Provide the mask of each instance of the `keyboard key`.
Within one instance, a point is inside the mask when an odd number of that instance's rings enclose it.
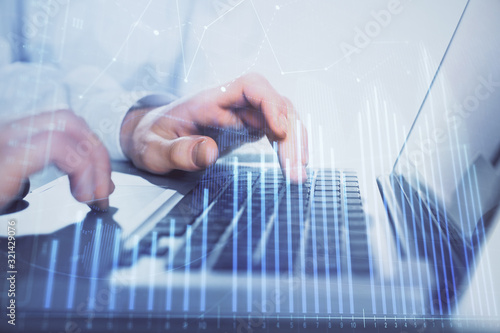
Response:
[[[281,171],[267,170],[261,183],[261,170],[243,167],[239,169],[235,191],[235,178],[233,167],[228,168],[220,167],[215,171],[207,172],[201,182],[168,214],[155,227],[158,236],[157,247],[157,255],[164,255],[168,253],[170,241],[170,219],[175,218],[174,237],[184,237],[188,225],[195,225],[190,238],[190,248],[187,252],[185,242],[175,255],[173,263],[174,269],[185,270],[187,253],[191,270],[200,269],[202,263],[217,248],[219,255],[214,264],[214,269],[229,271],[233,269],[233,258],[236,262],[238,271],[246,271],[249,263],[255,271],[260,269],[265,261],[267,274],[275,274],[275,268],[283,273],[290,269],[297,270],[303,264],[307,274],[314,274],[314,263],[318,277],[335,276],[339,267],[345,275],[347,270],[345,217],[349,229],[352,269],[355,274],[366,273],[368,253],[365,216],[363,210],[358,181],[355,173],[340,173],[335,170],[322,170],[313,175],[313,170],[307,170],[309,176],[306,182],[301,186],[290,184],[288,188]],[[203,212],[205,187],[209,190],[209,205],[213,205],[207,215],[208,221],[205,239],[201,223],[194,224]],[[247,171],[251,171],[251,205],[246,208],[248,191]],[[236,235],[231,229],[235,216],[244,207],[236,224]],[[145,256],[151,246],[145,238],[141,243]],[[265,226],[264,232],[268,232],[267,238],[263,239],[261,215],[264,211]],[[220,237],[226,233],[230,233],[228,240],[223,244]],[[301,262],[300,249],[305,246],[303,254],[305,262]],[[206,253],[203,253],[202,243],[206,240]],[[235,198],[237,198],[237,207],[233,207]],[[237,244],[237,250],[233,251],[233,244]],[[247,221],[249,211],[251,222]],[[273,213],[275,218],[269,221]],[[313,246],[313,232],[315,241]]]
[[[360,206],[362,203],[363,202],[359,199],[352,199],[348,198],[343,201],[346,203],[348,204],[346,205],[357,206],[355,205]]]
[[[154,229],[158,234],[160,236],[170,236],[171,230],[170,223],[160,223],[162,224],[157,224],[157,225]],[[179,236],[183,235],[186,230],[186,225],[180,223],[176,223],[174,226],[174,236]]]
[[[345,198],[350,198],[355,199],[360,198],[360,196],[359,192],[346,192],[344,195]]]

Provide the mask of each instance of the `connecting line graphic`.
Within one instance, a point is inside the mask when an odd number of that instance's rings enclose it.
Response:
[[[220,15],[211,22],[203,27],[203,31],[201,35],[198,39],[198,44],[189,65],[186,59],[185,41],[181,29],[182,25],[178,0],[176,0],[177,18],[178,19],[179,31],[183,64],[184,82],[188,82],[189,77],[199,52],[203,48],[202,46],[207,30],[218,22],[225,16],[232,12],[238,7],[247,0],[242,0],[232,7]],[[287,75],[326,71],[343,61],[348,56],[344,55],[332,63],[323,67],[307,69],[291,70],[285,71],[272,44],[267,31],[255,6],[253,0],[250,0],[251,5],[257,19],[264,34],[264,39],[269,46],[275,61],[282,75]],[[139,25],[146,12],[150,7],[152,0],[150,0],[145,7],[137,20],[132,26],[124,41],[120,46],[112,59],[95,78],[84,90],[78,97],[82,99],[115,62],[129,41],[131,36]],[[281,10],[280,6],[276,5],[276,11]],[[191,22],[186,22],[187,24],[191,24]]]
[[[282,75],[293,74],[306,73],[322,71],[327,71],[332,67],[336,65],[346,58],[346,55],[345,55],[326,67],[311,69],[298,70],[290,71],[284,71],[278,58],[273,46],[265,29],[261,19],[255,7],[253,0],[250,0],[250,2],[257,18],[264,34],[266,40],[269,45],[271,51],[280,71]],[[279,10],[281,8],[278,6],[276,6],[276,10]]]
[[[250,0],[250,2],[257,18],[264,34],[265,38],[267,41],[270,47],[272,53],[276,61],[281,73],[283,73],[283,70],[281,65],[278,59],[274,49],[270,41],[267,33],[265,29],[258,13],[253,2],[253,0]],[[279,8],[281,7],[277,6],[276,9],[279,10]]]
[[[206,25],[202,28],[204,29],[202,34],[198,41],[198,45],[188,70],[186,73],[186,61],[184,55],[184,49],[182,44],[184,73],[185,75],[184,82],[187,82],[190,73],[195,61],[203,40],[206,32],[210,27],[236,8],[246,0],[242,0],[234,6],[219,16],[213,21],[207,25]],[[181,39],[181,43],[183,44],[182,40],[182,36]],[[180,26],[180,20],[179,22],[179,28]],[[179,15],[179,10],[178,12],[178,17]]]

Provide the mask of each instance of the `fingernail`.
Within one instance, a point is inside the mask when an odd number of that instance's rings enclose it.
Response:
[[[199,152],[202,147],[206,142],[206,140],[204,139],[195,145],[192,152],[192,158],[194,163],[197,167],[204,168],[205,166],[205,162],[204,160],[199,158]]]
[[[287,134],[288,128],[288,123],[287,118],[286,116],[282,114],[279,118],[279,124],[280,128],[285,135]]]

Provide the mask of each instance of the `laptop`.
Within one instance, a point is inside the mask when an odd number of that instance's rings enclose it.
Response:
[[[98,331],[191,330],[252,332],[257,331],[297,331],[339,329],[376,331],[497,330],[500,320],[495,299],[479,300],[473,314],[461,311],[462,294],[474,298],[469,289],[475,275],[476,262],[481,261],[482,280],[476,288],[493,291],[499,287],[490,268],[494,260],[488,233],[495,229],[500,198],[500,137],[496,131],[500,122],[500,40],[495,34],[499,29],[500,2],[493,0],[468,1],[391,173],[367,181],[367,165],[339,170],[327,163],[308,170],[308,179],[301,185],[291,184],[287,175],[278,170],[276,154],[232,154],[202,173],[175,172],[161,177],[139,171],[126,163],[114,163],[112,177],[117,189],[111,196],[109,212],[97,213],[71,198],[67,177],[61,177],[31,192],[19,206],[19,210],[0,216],[5,226],[1,232],[2,271],[7,275],[1,284],[0,302],[5,313],[0,324],[2,331]],[[221,132],[218,143],[229,146],[244,133]],[[366,207],[378,206],[387,218],[379,218]]]

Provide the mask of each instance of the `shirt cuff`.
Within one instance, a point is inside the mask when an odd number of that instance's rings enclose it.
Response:
[[[85,119],[91,129],[101,140],[107,149],[112,160],[128,160],[121,148],[120,139],[121,126],[126,115],[129,110],[146,107],[157,107],[171,103],[176,98],[168,94],[151,94],[151,92],[145,92],[101,91],[101,92],[82,97],[72,96],[72,107],[74,111]]]
[[[116,106],[117,112],[120,116],[116,119],[110,124],[119,124],[118,129],[116,135],[112,138],[107,138],[104,140],[113,140],[114,144],[110,145],[110,158],[114,160],[123,160],[127,159],[121,148],[120,137],[121,127],[125,117],[128,112],[135,109],[152,107],[154,108],[162,106],[169,104],[177,98],[175,96],[167,93],[163,94],[154,94],[143,92],[139,94],[133,93],[134,97],[139,97],[137,96],[142,95],[133,105],[129,106],[125,104],[121,106]],[[124,95],[122,97],[126,100],[129,96]],[[127,111],[122,110],[125,106]]]

